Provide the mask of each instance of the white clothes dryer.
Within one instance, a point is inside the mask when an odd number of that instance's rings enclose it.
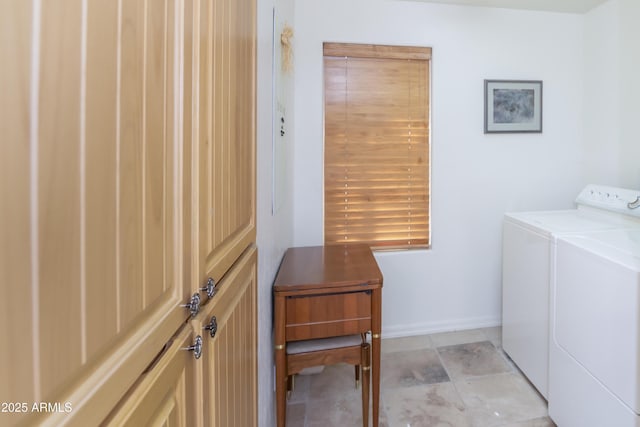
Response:
[[[557,243],[555,276],[552,281],[551,304],[552,339],[550,349],[549,415],[561,427],[640,427],[640,229],[591,232],[560,236]]]

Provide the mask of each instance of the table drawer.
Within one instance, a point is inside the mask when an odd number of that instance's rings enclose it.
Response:
[[[371,291],[359,291],[357,292],[296,296],[290,296],[286,298],[286,340],[290,341],[347,335],[365,332],[371,330]]]

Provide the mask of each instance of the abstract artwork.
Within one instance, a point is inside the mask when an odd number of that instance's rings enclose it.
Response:
[[[529,132],[538,133],[542,132],[542,81],[518,80],[485,80],[485,112],[484,133],[516,133]]]

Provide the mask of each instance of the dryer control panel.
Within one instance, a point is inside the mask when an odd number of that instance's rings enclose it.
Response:
[[[578,207],[584,206],[596,208],[608,211],[620,213],[638,218],[640,219],[640,209],[636,209],[640,206],[640,190],[635,190],[606,186],[589,184],[580,193],[576,199]]]

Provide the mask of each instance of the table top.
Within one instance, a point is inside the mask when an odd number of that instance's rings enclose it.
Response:
[[[301,290],[322,289],[355,285],[368,285],[372,287],[382,287],[383,277],[371,250],[368,245],[360,244],[348,244],[346,245],[334,245],[290,248],[286,251],[274,284],[274,291],[279,292]]]

